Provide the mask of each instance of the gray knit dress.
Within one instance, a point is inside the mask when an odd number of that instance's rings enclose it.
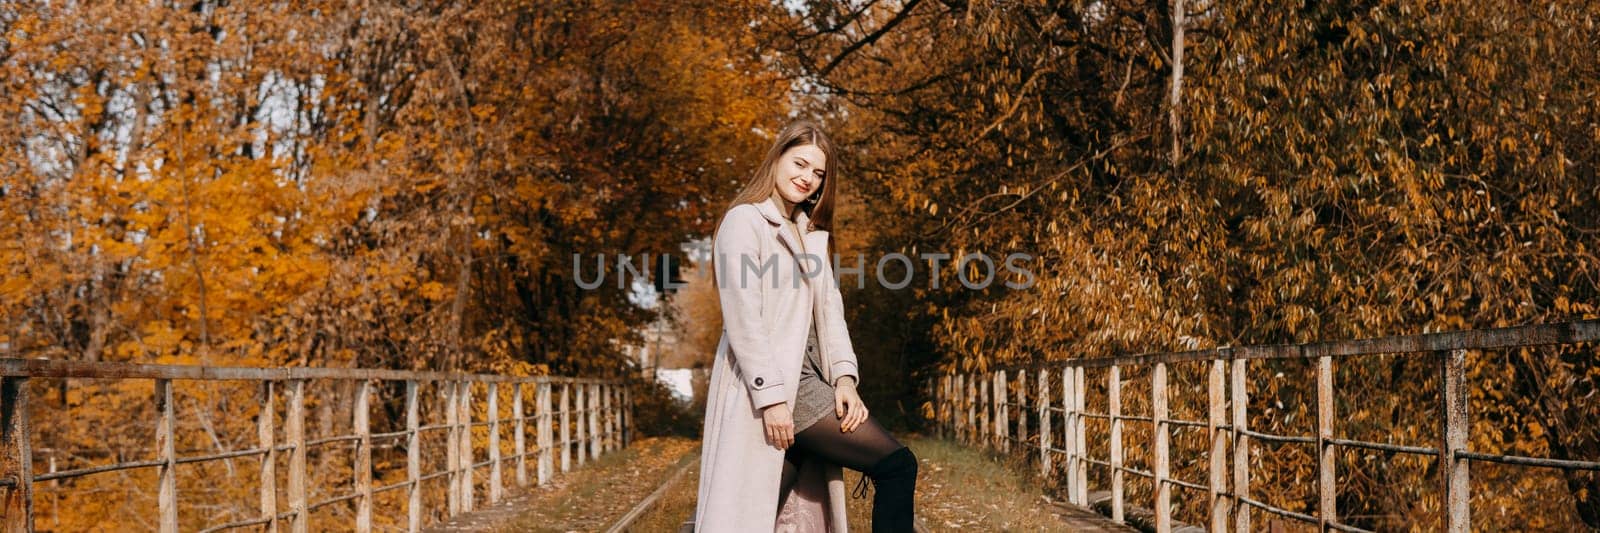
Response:
[[[811,324],[805,354],[806,360],[802,366],[792,418],[795,424],[794,431],[798,433],[833,412],[835,403],[835,388],[823,378],[821,350],[814,319]],[[785,230],[794,232],[797,238],[800,234],[792,220],[785,219]]]
[[[795,432],[799,433],[824,417],[833,413],[835,404],[835,388],[823,378],[821,354],[815,324],[813,320],[806,349],[806,360],[802,367],[797,394],[796,404],[793,414]]]

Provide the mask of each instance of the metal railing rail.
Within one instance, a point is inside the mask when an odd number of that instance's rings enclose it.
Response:
[[[166,365],[0,358],[0,465],[0,484],[4,513],[0,521],[6,531],[33,531],[34,486],[41,482],[72,479],[124,470],[151,468],[157,469],[157,525],[165,533],[179,530],[177,466],[245,457],[260,457],[259,516],[205,527],[206,532],[254,526],[307,532],[311,512],[321,507],[355,501],[353,530],[364,533],[373,530],[374,494],[403,489],[409,492],[405,510],[408,530],[414,532],[425,526],[422,482],[447,476],[448,516],[472,511],[479,498],[474,495],[476,469],[488,468],[487,503],[495,504],[505,496],[504,465],[512,462],[517,486],[528,486],[528,458],[535,458],[536,483],[546,485],[557,467],[555,453],[559,453],[559,472],[570,471],[575,448],[578,465],[629,444],[633,435],[632,391],[624,380],[343,368],[263,368]],[[156,422],[155,459],[117,462],[34,475],[28,380],[66,378],[106,380],[148,379],[154,382]],[[252,381],[258,386],[257,447],[202,455],[178,455],[175,444],[177,413],[173,399],[173,381]],[[356,390],[349,414],[354,433],[309,440],[304,436],[308,381],[354,381]],[[313,502],[308,500],[306,456],[311,447],[352,442],[354,458],[350,492]],[[372,387],[378,382],[404,382],[404,430],[372,434]],[[374,488],[372,473],[373,440],[405,440],[407,480]],[[424,474],[421,434],[433,431],[447,432],[445,469]],[[439,387],[447,421],[423,426],[417,389],[425,382]],[[511,424],[515,452],[505,456],[500,440],[502,424]],[[278,441],[276,401],[285,397],[283,442]],[[287,454],[287,481],[280,488],[276,471],[279,454]],[[501,416],[501,386],[510,387],[511,416]],[[524,401],[527,392],[533,392],[534,414],[525,416]],[[484,442],[474,442],[473,427],[488,426]],[[489,459],[474,463],[474,446],[488,450]],[[527,440],[529,420],[536,434],[532,451]],[[279,491],[286,491],[287,510],[278,509]],[[474,388],[485,390],[484,400],[474,399]],[[472,420],[480,406],[488,419]],[[551,409],[558,395],[559,409]]]
[[[1017,446],[1037,447],[1039,465],[1044,475],[1054,475],[1053,459],[1064,456],[1068,500],[1077,505],[1088,505],[1088,466],[1107,467],[1111,494],[1111,519],[1124,523],[1123,474],[1130,473],[1154,480],[1154,518],[1157,531],[1172,530],[1171,489],[1175,486],[1208,494],[1210,530],[1249,532],[1251,508],[1341,531],[1367,531],[1338,521],[1334,462],[1340,446],[1438,457],[1443,466],[1439,482],[1444,495],[1446,529],[1452,533],[1469,531],[1469,462],[1478,461],[1562,469],[1600,470],[1600,462],[1479,453],[1468,450],[1467,385],[1464,372],[1467,351],[1600,342],[1600,319],[1570,322],[1305,344],[1229,347],[1193,351],[1082,359],[1030,366],[995,367],[984,372],[940,375],[926,383],[937,425],[945,436],[1006,452]],[[1436,358],[1442,385],[1441,441],[1437,448],[1363,441],[1335,437],[1333,359],[1368,355],[1430,356]],[[1316,377],[1316,435],[1275,435],[1248,429],[1247,362],[1265,359],[1308,359],[1314,361]],[[1281,444],[1311,444],[1317,448],[1317,506],[1315,516],[1284,509],[1250,498],[1249,450],[1252,440]],[[1168,413],[1168,364],[1197,363],[1208,365],[1207,421],[1175,420]],[[1203,484],[1172,478],[1169,445],[1173,426],[1204,429],[1210,443],[1207,481]],[[1123,368],[1151,366],[1151,417],[1122,415]],[[1153,439],[1149,472],[1125,466],[1122,433],[1127,420],[1151,424]],[[1085,370],[1091,368],[1106,368],[1106,413],[1087,412]],[[1108,459],[1091,458],[1086,445],[1085,419],[1108,420]],[[1032,373],[1037,383],[1036,404],[1028,408],[1026,378]],[[1030,410],[1038,422],[1037,440],[1027,437]],[[1054,431],[1052,417],[1062,416],[1064,427]],[[1052,395],[1052,380],[1060,384],[1060,395]],[[1052,442],[1058,433],[1065,440],[1059,448]],[[1018,409],[1018,420],[1012,424],[1012,408]]]

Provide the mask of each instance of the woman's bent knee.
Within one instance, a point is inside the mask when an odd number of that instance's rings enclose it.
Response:
[[[903,446],[882,459],[871,468],[867,473],[873,480],[903,478],[916,478],[918,470],[918,462],[916,457],[909,447]]]

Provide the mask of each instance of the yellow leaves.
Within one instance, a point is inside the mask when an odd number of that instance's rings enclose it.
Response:
[[[1364,27],[1359,24],[1346,24],[1343,26],[1349,30],[1349,35],[1346,43],[1362,43],[1366,41],[1368,36]]]
[[[418,290],[418,294],[424,298],[433,301],[442,301],[448,299],[452,296],[452,292],[448,287],[441,283],[435,281],[431,281],[423,284]]]
[[[491,121],[499,111],[496,105],[485,103],[472,106],[471,113],[475,119],[481,122]]]
[[[414,192],[421,194],[426,194],[439,189],[446,183],[442,180],[432,179],[427,179],[425,180],[420,180],[412,185],[411,187]]]
[[[185,332],[166,321],[158,320],[148,322],[142,325],[138,345],[146,357],[173,353],[178,352],[184,340]]]
[[[33,285],[34,281],[30,277],[17,275],[0,276],[0,298],[4,298],[9,306],[11,301],[22,298],[27,289]]]

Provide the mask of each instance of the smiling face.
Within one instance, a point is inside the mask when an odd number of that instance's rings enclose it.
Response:
[[[783,153],[773,170],[777,192],[786,200],[792,204],[797,204],[814,195],[821,189],[826,174],[827,158],[823,150],[813,144],[804,144],[791,147]]]

